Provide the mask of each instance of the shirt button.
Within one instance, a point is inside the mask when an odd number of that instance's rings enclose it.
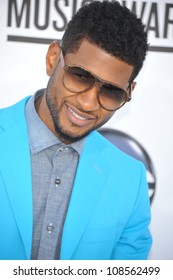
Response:
[[[62,152],[64,149],[64,147],[62,147],[58,149],[60,150],[58,151]]]
[[[48,226],[47,224],[47,230],[50,234],[52,232],[54,228],[52,223],[51,222]]]
[[[61,181],[59,177],[56,177],[55,180],[55,186],[58,187],[61,183]]]

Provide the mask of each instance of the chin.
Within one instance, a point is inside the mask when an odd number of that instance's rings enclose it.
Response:
[[[69,130],[67,131],[58,127],[55,127],[55,130],[58,137],[62,142],[67,143],[71,143],[81,139],[86,136],[89,132],[90,131],[87,131],[79,133],[69,132]]]

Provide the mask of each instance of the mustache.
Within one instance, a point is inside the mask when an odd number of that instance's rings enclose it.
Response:
[[[63,104],[69,103],[70,104],[82,113],[86,113],[91,115],[91,116],[99,118],[97,117],[99,116],[97,116],[92,112],[94,111],[84,110],[80,104],[73,104],[73,102],[71,102],[70,98],[76,96],[76,94],[72,94],[72,95],[65,97],[62,98],[61,106],[60,106],[62,109]]]

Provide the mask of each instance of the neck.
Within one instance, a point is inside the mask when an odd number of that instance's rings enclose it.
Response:
[[[45,92],[44,92],[36,99],[35,104],[35,108],[37,113],[40,118],[49,129],[57,136],[55,132],[53,123],[52,118],[48,109],[46,102],[45,96]]]

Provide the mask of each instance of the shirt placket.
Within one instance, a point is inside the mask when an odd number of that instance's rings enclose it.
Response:
[[[70,196],[72,187],[75,169],[76,169],[74,165],[78,164],[77,163],[76,153],[69,148],[65,147],[60,147],[56,152],[53,157],[53,165],[47,197],[44,216],[42,229],[41,234],[40,244],[38,254],[38,259],[54,259],[57,254],[56,250],[57,248],[58,240],[60,237]],[[72,167],[69,163],[73,163],[73,169]]]

